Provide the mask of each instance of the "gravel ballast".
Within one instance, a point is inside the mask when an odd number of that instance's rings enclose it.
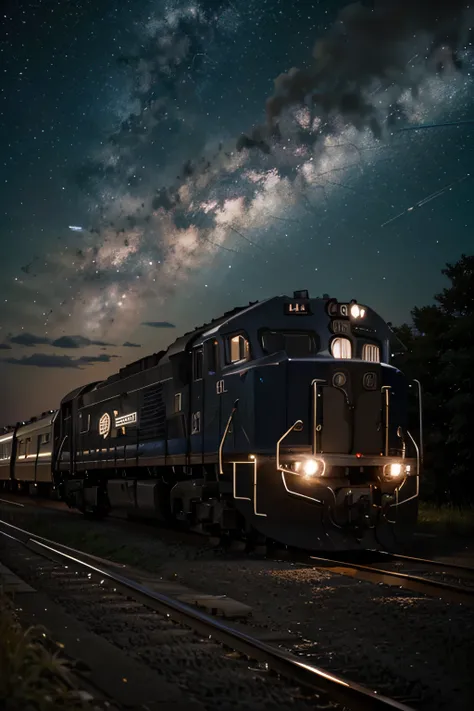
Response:
[[[285,562],[274,562],[224,554],[206,547],[173,542],[173,536],[167,532],[161,541],[159,532],[112,521],[101,523],[84,521],[75,516],[59,516],[46,512],[20,510],[8,513],[15,523],[60,541],[62,533],[64,542],[120,561],[126,560],[137,567],[158,573],[165,580],[172,580],[209,594],[226,595],[253,607],[250,627],[294,635],[295,640],[286,642],[284,646],[307,656],[312,663],[376,688],[389,696],[396,696],[421,709],[459,711],[473,707],[474,686],[470,660],[473,650],[472,634],[474,615],[472,608],[406,592],[395,587],[375,584]],[[6,508],[2,507],[1,516],[6,517]]]

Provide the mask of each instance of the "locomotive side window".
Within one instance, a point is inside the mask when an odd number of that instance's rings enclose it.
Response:
[[[264,352],[269,354],[281,351],[285,351],[289,357],[300,358],[309,357],[318,353],[318,344],[315,334],[311,332],[291,331],[276,331],[266,330],[262,332],[261,341]]]
[[[229,339],[229,352],[230,362],[233,363],[240,361],[249,359],[249,342],[242,333],[238,335],[234,336]]]
[[[362,349],[362,360],[373,362],[380,362],[380,349],[377,345],[373,344],[365,343]]]
[[[215,375],[219,368],[219,344],[217,340],[206,341],[206,352],[207,370],[210,375]]]
[[[333,340],[331,344],[331,352],[334,358],[341,359],[352,359],[352,344],[350,340],[346,338],[338,337]]]
[[[193,377],[194,381],[202,379],[203,375],[203,347],[198,347],[193,352]]]

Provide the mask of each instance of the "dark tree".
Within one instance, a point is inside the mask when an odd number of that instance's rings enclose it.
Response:
[[[442,502],[448,501],[460,505],[474,502],[474,260],[474,256],[463,255],[456,264],[447,264],[442,273],[449,279],[450,284],[439,294],[435,296],[436,304],[412,310],[413,328],[406,324],[394,330],[408,349],[406,353],[398,357],[396,363],[408,376],[419,379],[422,383],[424,396],[425,473],[423,490],[426,497]]]

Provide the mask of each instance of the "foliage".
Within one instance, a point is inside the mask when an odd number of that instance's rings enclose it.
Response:
[[[459,507],[448,505],[438,506],[432,503],[426,502],[422,502],[419,507],[418,518],[419,528],[438,534],[442,533],[466,536],[472,536],[474,533],[474,507],[470,506]]]
[[[73,687],[66,664],[59,656],[59,651],[54,653],[48,651],[44,643],[46,635],[40,627],[24,630],[17,620],[12,604],[7,597],[0,593],[0,708],[6,711],[52,711],[57,708],[67,711],[84,711],[93,707]]]
[[[412,309],[413,328],[406,324],[394,330],[407,348],[407,353],[397,357],[396,364],[409,376],[421,381],[424,393],[425,477],[424,496],[439,503],[448,502],[459,506],[474,502],[474,257],[463,255],[457,263],[447,265],[442,271],[450,283],[441,293],[435,296],[436,304]]]

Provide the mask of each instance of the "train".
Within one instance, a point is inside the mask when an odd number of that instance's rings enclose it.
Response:
[[[410,381],[391,361],[404,348],[390,327],[373,309],[354,300],[341,302],[327,295],[311,299],[306,289],[240,306],[178,338],[166,349],[130,363],[106,379],[74,389],[63,397],[58,407],[0,434],[0,488],[56,496],[86,515],[100,517],[119,510],[131,517],[143,516],[210,534],[245,540],[250,545],[267,541],[308,550],[394,549],[408,541],[416,526],[423,451],[421,385]]]

